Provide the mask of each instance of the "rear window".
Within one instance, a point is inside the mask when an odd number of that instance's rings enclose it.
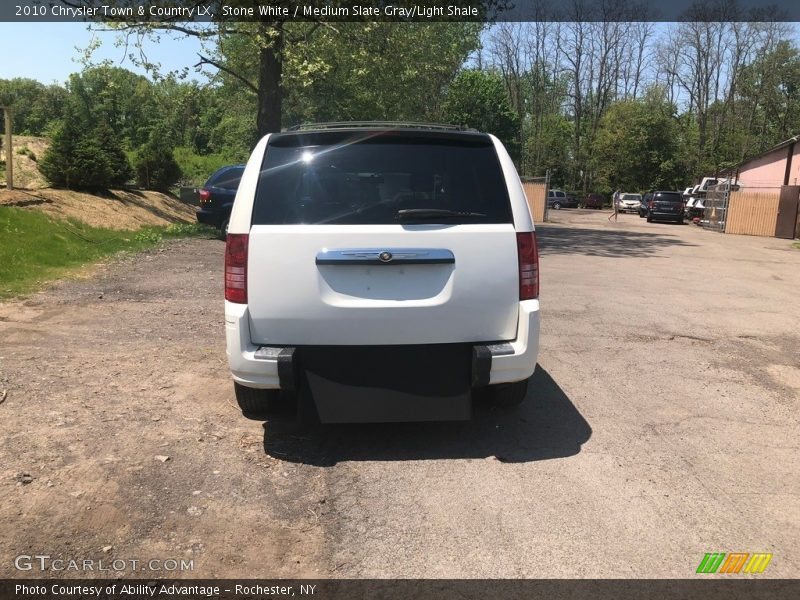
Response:
[[[396,224],[402,221],[398,211],[417,210],[449,211],[471,215],[450,214],[446,223],[511,223],[512,219],[509,200],[499,161],[489,137],[477,135],[461,136],[389,132],[338,132],[279,134],[271,138],[263,161],[254,204],[252,224]],[[413,223],[444,222],[434,217],[414,218]]]
[[[682,204],[683,200],[681,193],[676,192],[674,193],[661,193],[655,194],[653,199],[657,201],[682,202]]]
[[[231,190],[237,190],[243,173],[243,167],[234,167],[212,175],[207,185]]]
[[[621,198],[623,200],[640,200],[641,196],[638,194],[623,194]]]

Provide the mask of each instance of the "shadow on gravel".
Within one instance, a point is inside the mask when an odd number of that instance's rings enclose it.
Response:
[[[471,422],[322,425],[303,433],[292,432],[280,421],[264,423],[264,451],[277,459],[319,466],[332,466],[342,461],[391,461],[437,459],[483,458],[494,457],[501,462],[515,463],[560,458],[577,454],[591,435],[591,428],[563,391],[544,369],[538,366],[531,380],[527,399],[516,409],[501,409],[475,402]]]
[[[608,230],[570,227],[552,227],[540,224],[535,230],[541,254],[582,254],[592,256],[628,258],[633,257],[649,257],[654,255],[654,251],[675,246],[690,247],[698,245],[689,243],[676,236],[653,233],[645,233],[612,229]]]

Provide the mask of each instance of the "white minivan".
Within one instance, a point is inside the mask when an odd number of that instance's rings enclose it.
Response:
[[[265,136],[255,147],[243,173],[230,218],[225,255],[225,313],[227,354],[238,403],[246,417],[260,418],[285,393],[297,396],[302,413],[324,423],[469,419],[473,392],[506,406],[522,402],[537,362],[539,331],[539,265],[534,227],[522,185],[508,152],[495,136],[451,126],[404,123],[329,123],[304,126]]]

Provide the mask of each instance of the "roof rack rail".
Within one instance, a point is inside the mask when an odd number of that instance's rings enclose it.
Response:
[[[474,129],[457,125],[434,123],[395,121],[347,121],[345,122],[331,122],[309,123],[297,125],[287,128],[286,131],[299,131],[329,129],[372,128],[413,129],[428,129],[454,131],[477,131]]]

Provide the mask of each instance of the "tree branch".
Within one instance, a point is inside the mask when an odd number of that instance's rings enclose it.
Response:
[[[213,60],[198,53],[200,61],[193,66],[200,67],[206,64],[208,64],[223,72],[228,74],[242,82],[246,87],[258,95],[259,90],[257,86],[238,73],[216,61]]]

